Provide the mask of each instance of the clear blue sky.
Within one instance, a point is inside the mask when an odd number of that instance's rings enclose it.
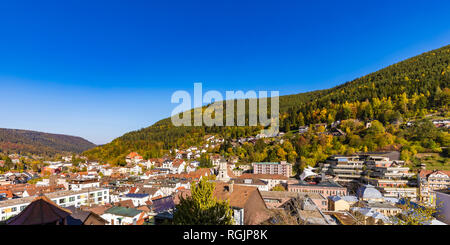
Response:
[[[7,0],[0,3],[0,104],[1,108],[0,127],[25,129],[81,136],[97,144],[106,143],[126,132],[148,126],[161,119],[169,116],[175,105],[170,103],[171,93],[180,89],[192,91],[194,82],[202,82],[205,90],[279,90],[282,95],[332,87],[404,59],[450,43],[450,1],[271,1],[210,1],[149,1],[68,1],[35,1]]]

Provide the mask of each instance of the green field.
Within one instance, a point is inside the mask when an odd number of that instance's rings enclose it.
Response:
[[[419,163],[425,163],[428,170],[438,169],[439,170],[450,170],[450,159],[444,157],[438,153],[420,153],[416,155],[416,159],[417,158]],[[419,168],[419,166],[415,166],[415,168]]]

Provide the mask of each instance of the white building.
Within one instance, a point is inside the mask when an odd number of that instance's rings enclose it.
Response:
[[[71,206],[80,207],[81,205],[85,205],[89,206],[93,204],[104,204],[110,202],[109,189],[103,188],[91,188],[89,189],[85,189],[78,191],[61,191],[45,194],[46,196],[58,205],[62,207],[66,207]],[[31,196],[15,199],[6,200],[0,202],[0,220],[5,220],[20,213],[23,210],[34,200],[36,196]]]

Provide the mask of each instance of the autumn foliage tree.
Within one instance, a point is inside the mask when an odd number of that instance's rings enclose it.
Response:
[[[177,225],[233,225],[233,212],[228,202],[229,201],[218,201],[213,195],[215,184],[209,181],[205,178],[202,178],[197,184],[191,183],[191,191],[192,195],[186,198],[180,196],[180,204],[176,206],[176,210],[174,214],[173,223]]]

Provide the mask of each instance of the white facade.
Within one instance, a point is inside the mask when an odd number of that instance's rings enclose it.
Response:
[[[66,207],[71,206],[79,207],[82,205],[101,204],[110,203],[109,193],[109,189],[103,188],[93,188],[80,191],[61,191],[47,194],[45,195],[58,205],[62,207]],[[15,199],[13,199],[0,202],[0,220],[5,220],[20,213],[24,209],[37,197],[34,196]]]

